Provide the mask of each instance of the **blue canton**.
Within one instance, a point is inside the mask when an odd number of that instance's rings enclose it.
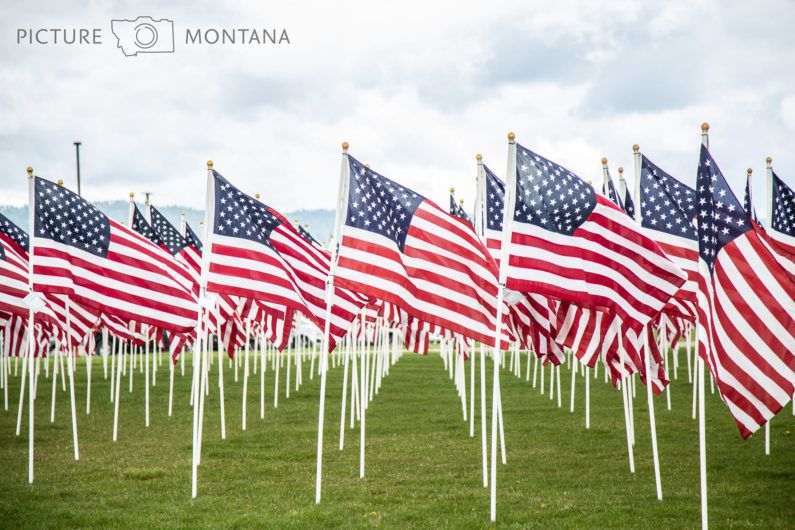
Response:
[[[695,213],[696,194],[694,190],[680,182],[655,165],[642,155],[641,170],[640,201],[643,227],[656,230],[695,241],[698,237],[698,232],[693,223]]]
[[[109,249],[111,229],[109,218],[94,206],[66,188],[41,178],[35,176],[34,191],[34,218],[35,236],[47,239],[79,249],[100,257],[106,257]]]
[[[776,230],[785,234],[795,237],[795,192],[774,173],[773,174],[773,197],[771,226]]]
[[[750,222],[740,203],[734,195],[720,170],[706,147],[702,145],[701,150],[697,182],[698,222],[699,252],[700,257],[708,264],[711,274],[714,270],[714,264],[718,254],[723,247],[752,229]]]
[[[489,168],[484,165],[484,169],[486,177],[486,217],[487,227],[489,230],[502,231],[504,215],[504,205],[505,185]]]
[[[517,172],[516,176],[517,188],[514,219],[519,222],[535,225],[550,231],[571,236],[587,219],[597,204],[596,194],[593,187],[565,168],[517,144]]]
[[[385,237],[395,242],[402,253],[408,231],[416,209],[425,198],[366,167],[353,157],[348,156],[350,169],[346,225],[368,231]]]
[[[2,214],[0,214],[0,232],[5,234],[27,252],[29,249],[29,238],[27,234],[15,224]],[[0,247],[0,260],[5,260],[5,253],[1,244]]]
[[[154,207],[150,205],[150,215],[153,227],[172,255],[176,255],[188,245],[187,241],[171,223]]]
[[[279,218],[272,214],[267,206],[231,185],[226,179],[217,172],[213,171],[215,183],[215,234],[246,239],[270,246],[270,233],[282,223]]]

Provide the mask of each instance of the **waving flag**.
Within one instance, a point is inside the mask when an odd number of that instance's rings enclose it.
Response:
[[[624,325],[637,331],[659,313],[666,303],[685,281],[685,273],[665,256],[656,243],[646,236],[639,225],[605,197],[596,193],[593,187],[566,169],[516,144],[515,204],[511,205],[512,224],[507,287],[514,290],[540,294],[588,307],[603,307],[620,317]]]
[[[348,156],[347,196],[335,283],[360,293],[395,304],[417,319],[488,344],[494,344],[497,285],[496,268],[487,251],[467,222],[449,214],[428,199],[371,170],[352,157]]]
[[[464,209],[463,206],[463,198],[460,202],[456,202],[454,195],[454,190],[452,187],[450,190],[450,198],[449,213],[454,216],[464,220],[468,222],[469,224],[473,224],[471,219]]]
[[[24,301],[29,292],[28,269],[28,237],[26,233],[3,215],[0,213],[0,311],[8,312],[21,317],[28,317],[28,308]]]
[[[212,242],[207,290],[211,292],[233,295],[282,305],[304,313],[322,330],[326,319],[330,319],[330,350],[344,336],[351,321],[365,302],[363,298],[335,285],[331,315],[326,315],[325,290],[330,268],[330,253],[305,240],[281,214],[237,189],[218,173],[213,171],[210,187],[212,211]]]
[[[302,226],[298,223],[296,223],[296,229],[299,234],[306,240],[316,246],[322,248],[322,246],[310,233],[305,226]]]
[[[623,171],[621,167],[619,167],[619,189],[623,191],[623,197],[621,205],[624,210],[630,218],[635,219],[635,207],[633,199],[628,186],[627,185],[623,175]]]
[[[195,325],[199,307],[190,291],[190,287],[171,266],[172,258],[160,248],[128,228],[110,219],[95,207],[69,190],[39,177],[35,177],[33,198],[34,222],[34,240],[32,262],[34,291],[65,294],[78,303],[120,318],[158,326],[178,332],[191,330]]]
[[[504,209],[505,184],[484,164],[483,168],[485,176],[485,191],[486,191],[483,215],[485,220],[484,231],[484,238],[486,246],[490,254],[499,267],[500,250],[501,246],[503,225]]]
[[[783,249],[791,255],[795,255],[795,192],[774,172],[772,172],[772,199],[771,218],[769,222],[770,228],[769,234]]]
[[[620,207],[623,211],[623,206],[616,190],[613,182],[608,170],[606,168],[607,159],[602,159],[603,166],[605,167],[604,175],[604,179],[602,187],[602,194],[612,201],[616,205]]]
[[[702,144],[697,183],[699,254],[698,309],[698,327],[699,353],[708,365],[722,396],[744,439],[750,436],[786,405],[793,393],[795,378],[795,285],[761,240],[757,226],[744,211],[706,147]]]
[[[750,167],[747,171],[747,173],[743,203],[743,209],[747,216],[755,220],[757,220],[755,209],[753,208],[752,193],[752,170]]]
[[[682,183],[658,167],[642,154],[641,157],[640,209],[643,228],[646,234],[656,242],[668,258],[679,266],[687,275],[687,280],[671,302],[681,316],[694,318],[698,276],[698,235],[694,224],[696,200],[695,190]]]
[[[523,295],[514,292],[512,296],[517,301],[508,308],[509,318],[523,348],[527,349],[531,346],[536,355],[541,357],[551,353],[553,362],[557,365],[564,358],[562,349],[555,340],[557,322],[556,313],[553,301],[542,295],[527,293]],[[483,238],[488,251],[498,267],[500,263],[500,250],[502,246],[502,234],[504,211],[505,185],[484,163],[482,172],[485,179],[485,198],[482,215],[485,220]]]

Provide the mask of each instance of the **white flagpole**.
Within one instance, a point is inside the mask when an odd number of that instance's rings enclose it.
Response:
[[[772,205],[773,183],[772,157],[768,156],[766,159],[766,186],[765,209],[765,213],[764,226],[770,231],[772,222]],[[765,455],[770,455],[770,423],[772,418],[765,423],[765,439],[764,441]],[[751,169],[749,167],[748,174],[750,180]],[[793,412],[795,415],[795,404],[793,404]],[[749,204],[752,198],[749,196]],[[751,192],[749,187],[749,195]],[[751,209],[753,207],[751,202]]]
[[[701,510],[702,530],[707,530],[708,526],[708,510],[707,506],[706,457],[705,412],[705,390],[704,386],[706,365],[699,355],[699,327],[697,322],[696,342],[694,347],[695,355],[699,367],[698,371],[698,414],[699,448],[700,482],[701,504]],[[708,150],[709,146],[709,138],[708,136],[709,126],[706,122],[701,125],[702,135],[702,143]]]
[[[70,405],[72,425],[74,457],[76,461],[79,460],[79,452],[77,428],[76,405],[75,401],[74,382],[72,358],[71,324],[70,305],[70,301],[68,296],[64,297],[65,304],[67,335],[67,358],[68,372],[70,391]]]
[[[480,352],[480,403],[481,429],[482,469],[483,487],[489,487],[488,470],[487,439],[486,394],[486,378],[485,345],[481,342],[479,346]],[[481,154],[477,154],[476,199],[474,214],[474,218],[476,230],[479,236],[483,239],[485,234],[485,216],[484,216],[486,193],[485,171]]]
[[[246,341],[244,347],[244,356],[245,354],[244,362],[243,385],[242,410],[242,430],[246,431],[247,407],[247,393],[249,373],[249,352],[250,344],[249,346],[251,331],[251,321],[246,319]]]
[[[511,131],[508,135],[508,158],[506,176],[506,187],[504,205],[502,239],[500,252],[501,254],[496,305],[493,356],[492,418],[491,441],[490,499],[490,518],[492,522],[496,521],[496,471],[497,434],[499,407],[498,402],[500,396],[499,385],[500,349],[502,334],[502,310],[507,272],[507,265],[514,207],[513,199],[515,194],[516,178],[516,152],[515,135]]]
[[[26,364],[30,373],[28,378],[29,386],[28,390],[29,412],[29,460],[28,465],[29,483],[32,483],[34,478],[34,398],[33,391],[34,383],[33,364],[34,346],[35,342],[34,337],[34,313],[32,305],[29,309],[28,320],[28,358]],[[35,179],[33,175],[33,168],[27,167],[28,179],[29,201],[29,228],[30,232],[29,245],[29,270],[28,275],[30,292],[33,293],[33,266],[35,231],[34,217],[35,207]],[[22,382],[22,388],[24,388],[24,379]],[[23,380],[24,378],[24,367],[23,365]],[[22,399],[22,392],[20,400]]]
[[[345,345],[343,369],[343,380],[341,404],[341,416],[339,442],[339,451],[343,450],[344,446],[344,437],[346,413],[346,407],[347,391],[349,367],[350,362],[351,344],[350,340],[351,334],[349,333],[345,341]],[[351,332],[355,327],[356,320],[354,318],[354,324],[351,328]],[[312,360],[314,364],[314,348]],[[310,380],[311,378],[312,369],[310,369]]]
[[[323,344],[321,354],[321,382],[318,421],[318,436],[316,474],[316,492],[315,501],[319,504],[321,497],[323,436],[326,381],[328,368],[328,350],[330,331],[331,310],[333,298],[333,287],[337,258],[337,247],[339,243],[340,228],[343,210],[346,209],[344,201],[347,196],[347,188],[349,173],[349,168],[347,150],[350,145],[346,142],[342,142],[342,156],[335,216],[335,230],[331,247],[331,258],[330,271],[326,287],[326,308]]]
[[[649,417],[656,490],[658,500],[662,501],[662,495],[660,469],[657,440],[655,415],[652,386],[652,378],[650,364],[650,359],[651,353],[648,336],[649,323],[642,331],[644,335],[643,342],[645,350],[644,361],[644,366],[646,375],[647,402]],[[642,215],[640,198],[642,162],[639,147],[636,143],[633,147],[635,177],[634,195],[635,209],[635,219],[639,225],[642,223]],[[664,329],[662,332],[664,338]]]
[[[203,224],[205,228],[200,279],[200,306],[197,316],[197,329],[194,349],[198,356],[194,353],[193,395],[194,393],[192,477],[192,498],[196,498],[197,492],[198,467],[200,459],[200,427],[203,411],[201,406],[204,400],[205,373],[207,360],[204,354],[204,343],[208,341],[203,324],[204,305],[210,305],[204,300],[206,296],[207,275],[209,267],[209,257],[211,250],[214,221],[214,186],[213,163],[210,159],[207,163],[205,209],[205,219]]]
[[[633,475],[635,471],[633,446],[634,444],[634,421],[632,418],[632,408],[631,395],[629,387],[630,383],[630,377],[624,375],[625,359],[625,354],[623,346],[619,346],[620,354],[621,371],[622,377],[620,381],[625,420],[625,428],[627,432],[628,455],[630,471]],[[610,180],[607,158],[601,158],[603,173],[603,186],[606,191]],[[619,329],[614,331],[619,334]]]

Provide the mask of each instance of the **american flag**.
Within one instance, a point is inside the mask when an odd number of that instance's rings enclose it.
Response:
[[[27,326],[28,308],[23,300],[29,291],[28,279],[29,275],[29,238],[26,232],[0,213],[0,279],[0,310],[12,313],[22,318],[22,325]],[[48,294],[43,296],[44,308],[35,314],[34,319],[41,328],[62,341],[65,339],[66,321],[66,297],[62,295]],[[84,343],[89,329],[97,319],[95,318],[85,327],[81,318],[80,308],[76,307],[70,320],[72,340],[74,344]]]
[[[325,299],[326,283],[329,275],[331,258],[330,253],[305,240],[281,214],[236,188],[217,172],[213,171],[210,189],[214,208],[212,215],[212,246],[209,258],[208,291],[275,303],[302,312],[323,331],[327,316]],[[332,309],[330,319],[330,350],[343,337],[351,321],[366,301],[360,296],[334,285]]]
[[[623,190],[623,197],[621,205],[624,210],[630,218],[635,218],[635,207],[630,190],[623,176],[623,173],[619,167],[619,188]]]
[[[28,235],[4,215],[0,214],[0,311],[9,312],[24,317],[28,316],[28,308],[24,301],[29,292],[28,249]]]
[[[296,229],[299,234],[300,235],[309,242],[319,247],[323,247],[311,234],[305,226],[301,226],[300,223],[296,223]]]
[[[698,235],[694,223],[696,212],[696,195],[695,191],[661,169],[641,154],[640,212],[641,222],[646,234],[656,242],[665,254],[687,274],[687,280],[671,302],[671,307],[682,316],[693,318],[695,314],[695,304],[698,276]]]
[[[350,289],[394,304],[418,319],[487,344],[494,344],[497,285],[497,270],[486,249],[468,223],[447,213],[434,203],[413,191],[373,171],[349,155],[345,219],[342,229],[335,283]]]
[[[179,255],[189,244],[188,240],[180,234],[179,230],[171,224],[165,216],[153,205],[148,205],[149,210],[151,225],[158,238],[173,256]]]
[[[772,176],[773,183],[772,190],[772,208],[769,234],[781,247],[791,255],[795,255],[795,192],[773,171]]]
[[[507,287],[516,291],[535,293],[571,302],[584,307],[604,307],[620,318],[625,326],[637,331],[659,313],[666,303],[685,281],[685,273],[667,258],[655,243],[643,233],[641,227],[604,196],[596,193],[593,187],[563,167],[516,144],[515,202],[511,209],[513,217]]]
[[[743,438],[747,438],[774,416],[789,400],[793,393],[795,378],[795,285],[762,242],[757,226],[744,211],[706,147],[702,145],[697,181],[698,236],[699,240],[698,327],[699,353],[709,366],[722,398],[736,422]]]
[[[485,244],[491,256],[499,266],[500,251],[502,238],[504,207],[505,184],[484,164],[483,166],[485,178],[486,191],[483,217],[485,218],[484,235]]]
[[[604,170],[604,179],[602,187],[602,194],[612,201],[616,205],[623,209],[621,201],[616,190],[611,176],[610,175],[608,170]]]
[[[196,295],[199,291],[199,281],[201,270],[201,255],[200,244],[194,233],[186,223],[186,236],[184,236],[154,206],[148,205],[152,228],[155,232],[153,241],[159,244],[174,256],[176,260],[184,266],[192,284],[192,290]],[[213,333],[217,332],[219,322],[221,342],[230,357],[233,356],[235,348],[242,347],[245,343],[245,332],[238,308],[240,301],[228,295],[221,295],[217,301],[217,311],[205,313],[205,319],[209,330]],[[194,338],[195,333],[185,337],[177,336],[170,346],[172,358],[176,358],[187,341]],[[145,231],[148,225],[145,221],[139,223]]]
[[[187,331],[194,328],[198,312],[198,306],[188,284],[171,265],[173,259],[166,252],[128,228],[110,219],[95,207],[69,190],[45,179],[35,177],[33,199],[34,225],[32,265],[34,291],[65,294],[77,303],[126,320],[132,320],[176,331]]]
[[[755,209],[753,208],[752,193],[752,173],[751,169],[748,169],[746,179],[744,196],[743,201],[743,209],[747,216],[755,220],[757,219]]]
[[[453,190],[451,187],[450,198],[449,213],[454,216],[464,220],[473,225],[471,218],[466,212],[463,207],[463,200],[460,202],[456,202]]]
[[[514,296],[518,301],[509,306],[508,313],[510,320],[523,348],[532,347],[536,355],[543,356],[553,353],[552,361],[557,364],[563,357],[561,349],[554,339],[557,319],[556,319],[554,303],[546,297],[538,294],[527,293],[522,296]],[[505,185],[484,163],[483,167],[485,182],[485,200],[482,213],[485,220],[483,238],[488,251],[495,263],[499,268],[504,212]]]

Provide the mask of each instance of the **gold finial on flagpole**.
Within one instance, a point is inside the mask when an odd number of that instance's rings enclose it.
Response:
[[[455,190],[455,188],[454,187],[450,187],[450,189],[449,190],[451,194],[453,194]]]
[[[515,135],[513,132],[509,132],[508,135],[508,139],[509,143],[514,143],[515,139]]]
[[[772,158],[773,157],[769,156],[767,157],[766,158],[766,164],[768,168],[772,167]]]
[[[27,168],[27,172],[29,176],[32,176],[33,172],[33,168],[29,166]]]
[[[593,185],[592,180],[588,179],[586,182],[590,185],[592,185],[592,183]]]
[[[459,202],[460,206],[462,206],[463,208],[464,200],[465,199],[460,199]]]
[[[481,162],[483,157],[482,156],[481,154],[477,154],[476,156],[476,160],[479,162]]]
[[[602,166],[605,167],[606,167],[608,162],[607,158],[603,157],[601,160]]]
[[[129,192],[129,197],[131,201],[133,200],[134,196],[134,192]]]
[[[752,175],[753,169],[749,167],[747,170],[747,175],[750,177]]]
[[[701,125],[701,127],[702,133],[706,133],[708,132],[710,127],[708,123],[707,122],[703,122]]]
[[[343,141],[342,144],[342,149],[344,153],[347,153],[348,147],[349,149],[349,144],[347,141]]]
[[[207,167],[208,169],[212,169],[213,167],[213,162],[212,160],[208,160],[207,163]]]
[[[259,193],[255,193],[255,199],[259,200],[260,199],[260,195]]]
[[[63,179],[58,179],[57,184],[60,187],[64,186],[63,185]]]
[[[618,170],[619,175],[623,174],[624,168],[620,166],[619,165]]]
[[[638,144],[634,144],[632,147],[632,149],[634,153],[638,153],[639,151],[639,146]]]

